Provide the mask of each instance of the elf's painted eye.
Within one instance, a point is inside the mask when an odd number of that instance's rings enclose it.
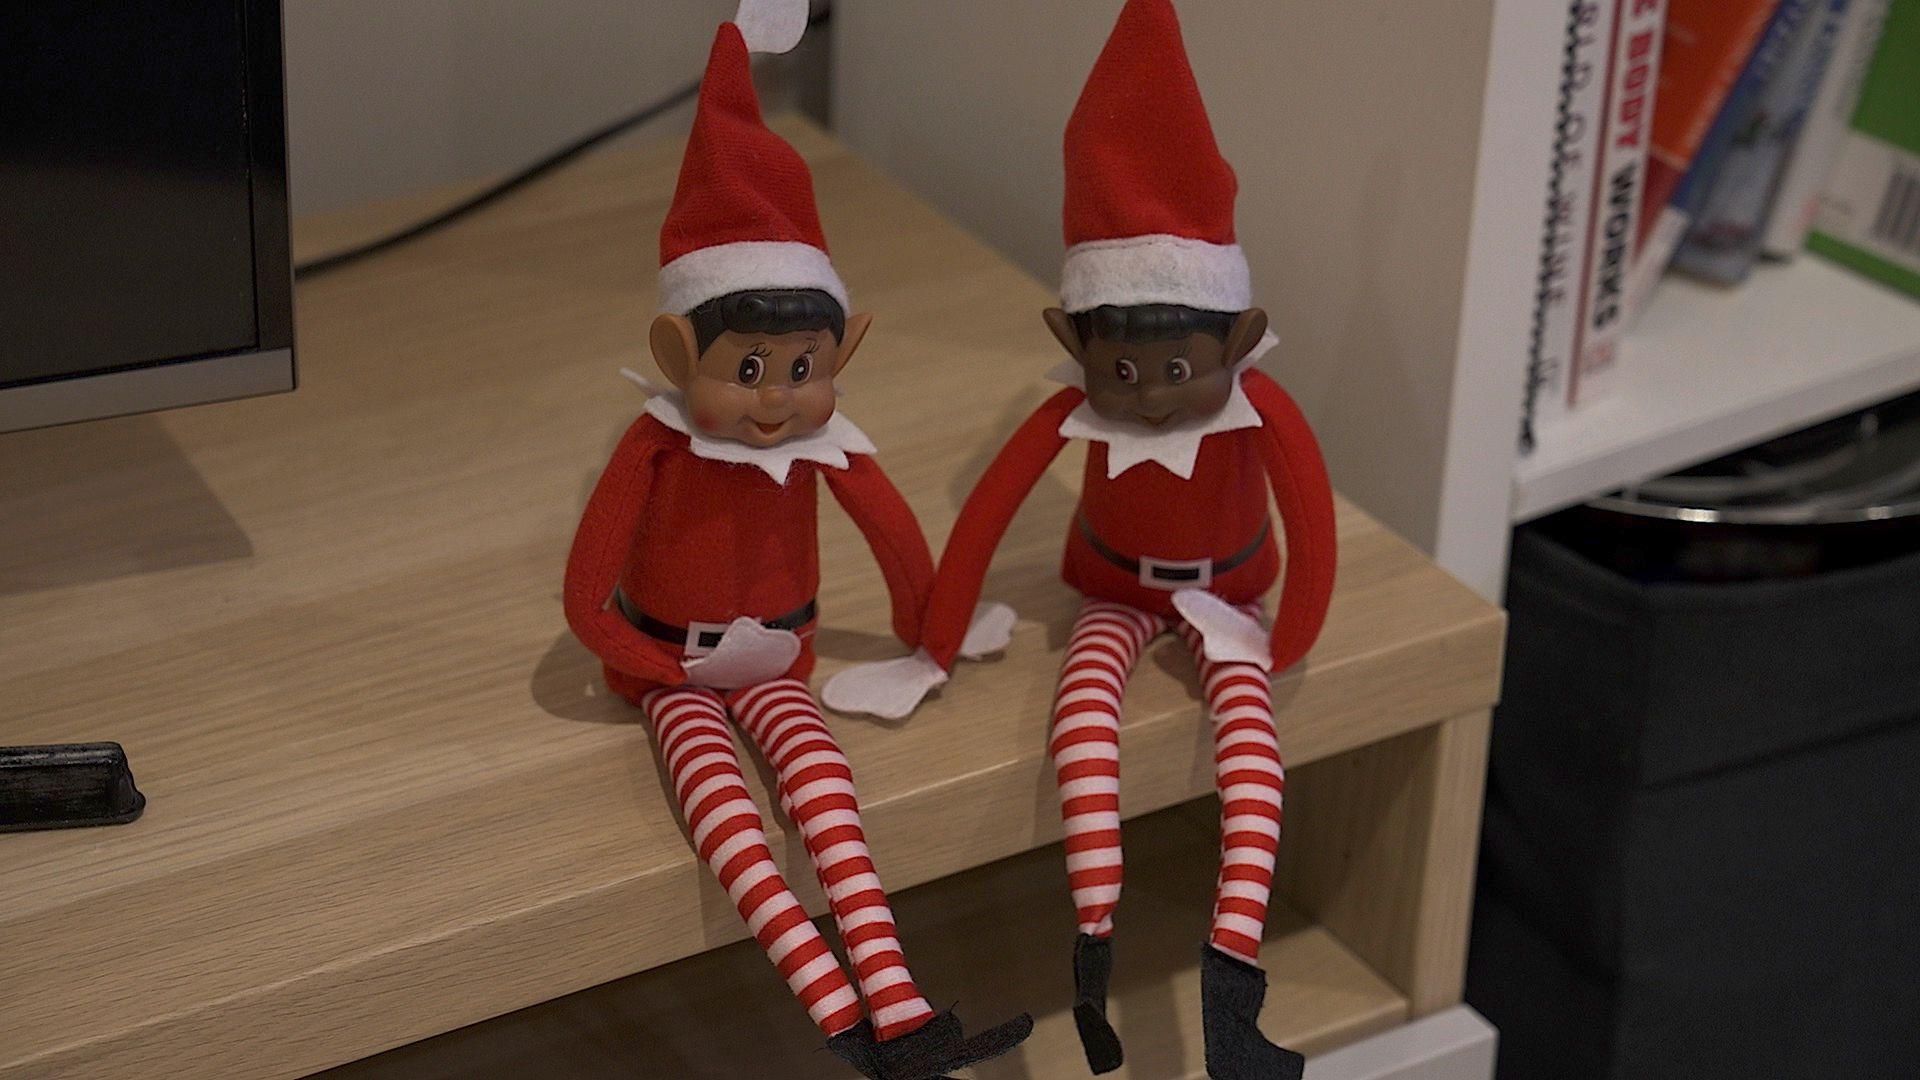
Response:
[[[791,370],[791,381],[796,385],[806,382],[812,371],[812,354],[804,354],[794,361]]]
[[[1124,383],[1130,385],[1137,384],[1139,379],[1138,371],[1132,361],[1125,359],[1116,360],[1115,369],[1116,376]]]
[[[1189,380],[1192,373],[1189,363],[1184,359],[1177,358],[1168,361],[1166,368],[1166,376],[1168,381],[1173,384],[1181,384]]]
[[[750,387],[757,385],[763,375],[764,367],[763,361],[760,355],[756,353],[747,355],[741,362],[738,373],[738,382],[742,385]]]

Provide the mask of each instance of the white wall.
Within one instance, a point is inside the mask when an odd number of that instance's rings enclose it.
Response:
[[[733,14],[737,0],[292,0],[284,6],[292,192],[295,214],[329,210],[364,200],[510,170],[699,76],[716,26]],[[828,46],[822,30],[792,55],[762,67],[761,86],[769,111],[802,103],[824,110]],[[645,133],[653,136],[684,129],[692,110],[685,108]]]
[[[1302,401],[1319,430],[1340,489],[1490,596],[1500,592],[1512,453],[1551,116],[1558,5],[1525,0],[1181,0],[1191,51],[1222,143],[1243,179],[1240,224],[1259,292],[1286,344],[1272,370]],[[516,168],[697,76],[715,25],[732,14],[737,0],[294,0],[285,7],[294,210],[301,214]],[[855,147],[1045,280],[1059,272],[1060,132],[1122,0],[837,0],[833,33],[815,31],[797,53],[760,68],[769,110],[798,105],[824,117],[830,62],[835,130]],[[688,109],[639,134],[642,139],[684,130]]]
[[[1480,504],[1504,504],[1524,361],[1526,291],[1541,210],[1551,109],[1552,20],[1508,42],[1526,51],[1525,78],[1503,80],[1492,47],[1496,9],[1552,8],[1538,0],[1186,0],[1179,4],[1192,58],[1223,148],[1241,176],[1239,234],[1252,262],[1257,296],[1272,314],[1285,346],[1269,367],[1302,402],[1323,441],[1339,488],[1429,551],[1440,546],[1442,487],[1451,435],[1463,422],[1495,431],[1479,448]],[[1045,280],[1057,280],[1060,253],[1061,133],[1122,0],[838,0],[835,19],[834,116],[841,136]],[[1532,194],[1477,207],[1483,120],[1490,86],[1539,95],[1537,105],[1511,111],[1539,161],[1489,162],[1487,168],[1515,168],[1513,190]],[[1481,281],[1520,285],[1509,299],[1478,294],[1493,310],[1468,310],[1469,266],[1476,235],[1499,235],[1474,262]],[[1457,379],[1463,341],[1483,347],[1490,337],[1501,351],[1488,378]],[[1497,387],[1490,399],[1456,410],[1455,382]],[[1497,592],[1492,565],[1455,572]],[[1505,535],[1504,506],[1492,505],[1492,535]],[[1488,335],[1469,324],[1484,315],[1498,326]]]

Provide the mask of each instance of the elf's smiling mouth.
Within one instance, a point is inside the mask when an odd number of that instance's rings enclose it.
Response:
[[[791,418],[775,423],[767,423],[756,420],[752,424],[764,435],[771,436],[777,434],[787,427],[791,420]]]

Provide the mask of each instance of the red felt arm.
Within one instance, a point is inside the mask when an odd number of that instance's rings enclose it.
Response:
[[[1243,385],[1263,420],[1261,447],[1286,536],[1287,557],[1281,597],[1270,640],[1275,671],[1286,669],[1303,658],[1319,635],[1330,602],[1336,567],[1336,533],[1332,488],[1316,438],[1292,397],[1268,376],[1254,369],[1243,376]]]
[[[568,560],[564,590],[564,605],[569,625],[582,644],[611,667],[636,677],[668,685],[681,685],[686,679],[681,665],[663,646],[640,632],[609,605],[644,509],[653,474],[655,456],[670,444],[665,427],[644,416],[627,431],[598,482],[580,521]]]
[[[934,584],[921,644],[942,668],[950,671],[970,624],[991,559],[1014,514],[1066,441],[1058,429],[1066,417],[1085,400],[1083,391],[1066,388],[1049,399],[1013,434],[972,491],[947,542]]]
[[[925,537],[909,505],[872,457],[851,453],[847,470],[822,469],[830,489],[864,535],[884,576],[891,599],[893,628],[900,640],[910,648],[919,645],[925,611],[934,578],[934,564]]]

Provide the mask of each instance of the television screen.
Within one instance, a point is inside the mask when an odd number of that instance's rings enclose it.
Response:
[[[15,0],[0,6],[0,430],[291,388],[291,331],[278,4],[244,0]],[[158,378],[151,369],[222,359],[229,363]],[[142,379],[99,384],[100,394],[79,393],[101,377],[145,371]],[[262,352],[277,376],[259,371]]]

